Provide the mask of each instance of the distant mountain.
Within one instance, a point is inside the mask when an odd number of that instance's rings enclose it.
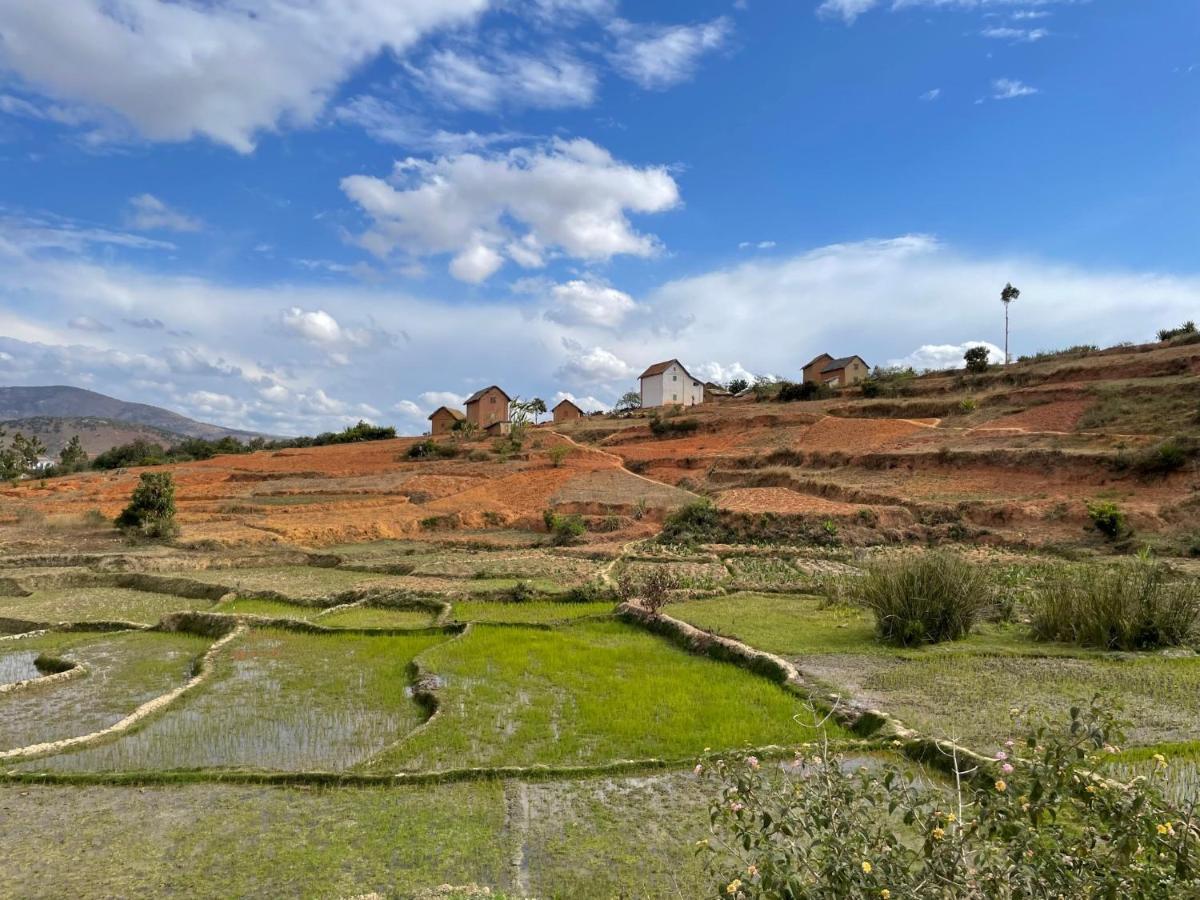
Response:
[[[256,437],[258,433],[228,428],[198,421],[156,406],[123,401],[89,390],[68,386],[42,386],[38,387],[0,387],[0,425],[10,432],[18,431],[39,436],[53,454],[75,433],[79,433],[89,455],[141,437],[167,446],[186,437],[198,437],[212,440],[227,436],[245,439]]]

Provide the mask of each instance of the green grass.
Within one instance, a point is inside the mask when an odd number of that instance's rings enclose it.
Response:
[[[354,607],[321,616],[315,620],[317,624],[330,627],[359,628],[420,628],[432,625],[434,617],[429,611],[410,609],[396,609],[372,607]]]
[[[892,655],[830,655],[805,659],[805,671],[902,718],[909,725],[935,735],[959,739],[976,748],[994,748],[1012,735],[1011,708],[1039,708],[1061,718],[1069,706],[1100,693],[1133,723],[1129,732],[1131,742],[1145,744],[1194,738],[1200,710],[1200,657],[1175,659],[1152,656],[1129,658],[1091,654],[1073,658],[1063,654],[1044,656],[984,652],[968,645],[959,652],[912,652]]]
[[[4,652],[34,651],[83,663],[90,672],[85,677],[0,695],[0,749],[6,750],[85,734],[111,726],[135,710],[139,705],[186,682],[194,662],[212,644],[210,639],[181,634],[128,632],[101,635],[82,633],[54,633],[3,643]]]
[[[798,698],[765,679],[728,664],[692,655],[635,627],[616,621],[595,621],[549,631],[475,626],[468,634],[433,649],[421,658],[422,666],[445,679],[440,713],[425,727],[370,763],[373,771],[453,768],[478,765],[591,764],[631,758],[689,758],[704,749],[801,742],[814,736],[791,719],[804,709]]]
[[[170,595],[112,587],[75,587],[50,590],[39,590],[26,597],[0,597],[0,618],[11,618],[39,622],[71,622],[126,621],[155,624],[166,614],[175,611],[207,608],[210,604],[203,600],[188,599]]]
[[[608,602],[573,603],[552,601],[527,601],[518,603],[480,600],[468,600],[453,602],[450,620],[469,622],[544,623],[612,613],[615,605]]]
[[[560,556],[541,550],[466,551],[459,550],[417,554],[396,560],[414,566],[413,575],[420,576],[473,578],[482,577],[496,577],[526,579],[545,579],[553,582],[572,585],[586,581],[594,575],[600,564],[591,560]]]
[[[726,636],[738,638],[756,648],[788,656],[818,653],[856,652],[876,649],[873,618],[862,610],[844,606],[822,607],[822,598],[804,595],[746,593],[671,604],[666,609],[667,614],[696,626]]]
[[[1161,785],[1168,799],[1184,809],[1200,797],[1200,741],[1192,741],[1155,745],[1127,750],[1108,759],[1105,774],[1122,781],[1128,781],[1138,776],[1161,780]],[[1152,758],[1156,754],[1162,754],[1167,760],[1167,765],[1162,767]]]
[[[346,898],[376,891],[387,897],[407,897],[443,883],[508,886],[512,845],[505,831],[504,787],[496,781],[411,788],[310,790],[201,784],[146,788],[0,785],[0,843],[4,848],[4,863],[0,868],[0,897],[183,897],[213,900],[224,898]]]
[[[31,762],[26,771],[125,771],[220,767],[236,767],[284,770],[343,770],[365,760],[423,721],[425,712],[408,695],[407,666],[412,657],[446,638],[440,634],[387,636],[319,635],[255,628],[219,655],[213,680],[134,732],[96,747]]]

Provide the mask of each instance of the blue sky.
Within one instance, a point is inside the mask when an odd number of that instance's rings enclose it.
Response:
[[[1151,338],[1156,329],[1199,314],[1200,15],[1193,0],[1133,3],[1110,0],[822,0],[621,4],[615,0],[207,0],[67,0],[47,5],[0,0],[0,383],[73,383],[228,424],[281,433],[312,431],[365,417],[419,433],[430,409],[496,381],[512,393],[611,405],[648,362],[676,356],[705,378],[766,373],[791,377],[816,353],[861,354],[873,363],[951,364],[968,342],[1002,342],[999,288],[1010,279],[1024,291],[1014,310],[1014,350]]]

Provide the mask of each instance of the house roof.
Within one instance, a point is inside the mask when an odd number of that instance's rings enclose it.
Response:
[[[579,406],[570,400],[565,398],[552,408],[553,411],[564,405],[572,407],[582,415],[583,411]]]
[[[429,415],[428,419],[432,420],[439,412],[445,412],[449,414],[457,421],[465,421],[465,415],[462,411],[445,406],[441,406]]]
[[[653,364],[646,369],[639,377],[639,380],[658,375],[664,372],[673,364],[678,365],[685,375],[686,375],[694,381],[695,379],[677,359],[672,359]]]
[[[832,372],[844,369],[855,360],[859,360],[865,367],[868,363],[859,356],[853,356],[834,359],[824,365],[821,371],[821,374]]]
[[[712,393],[731,395],[731,392],[719,384],[710,381],[704,383],[704,389]]]
[[[485,393],[493,389],[498,391],[504,396],[507,401],[511,402],[513,400],[509,395],[496,385],[492,385],[474,392],[465,402],[467,405],[479,401]]]
[[[823,353],[815,357],[802,367],[802,369],[807,369],[815,364],[824,360],[830,360],[833,358],[827,353]]]

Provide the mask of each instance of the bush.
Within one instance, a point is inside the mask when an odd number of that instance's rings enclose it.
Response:
[[[695,419],[665,419],[655,416],[649,420],[649,428],[655,436],[679,436],[691,434],[699,428],[699,421]]]
[[[971,397],[966,397],[959,401],[958,408],[959,413],[965,415],[975,412],[978,407],[977,401]]]
[[[860,389],[863,396],[867,398],[876,398],[883,397],[892,398],[900,396],[909,392],[912,380],[916,377],[915,371],[910,367],[906,368],[892,367],[888,368],[877,367],[870,377],[861,382]]]
[[[1128,535],[1130,531],[1125,514],[1115,503],[1104,501],[1088,502],[1087,507],[1089,517],[1094,528],[1108,539],[1114,541]]]
[[[435,442],[432,437],[411,446],[406,455],[409,460],[426,460],[456,458],[459,454],[461,449],[451,444],[446,444]]]
[[[545,510],[543,514],[543,521],[551,537],[551,544],[557,546],[565,546],[576,542],[586,531],[586,527],[581,515],[559,515],[550,510]]]
[[[566,458],[573,452],[573,448],[568,445],[563,445],[559,444],[552,447],[546,452],[554,467],[561,467]]]
[[[975,346],[968,348],[964,354],[964,359],[967,371],[974,373],[983,373],[987,371],[989,367],[989,351],[987,347],[981,346]]]
[[[1112,718],[1094,701],[1088,708],[1074,708],[1063,727],[1035,720],[1025,726],[1023,740],[1005,742],[1008,749],[982,765],[950,757],[954,778],[950,785],[889,761],[859,766],[860,759],[827,754],[797,755],[789,765],[766,765],[753,755],[703,759],[697,770],[711,790],[709,837],[697,844],[715,884],[710,894],[733,898],[893,900],[971,898],[1167,898],[1200,896],[1200,836],[1191,809],[1174,807],[1164,795],[1166,759],[1158,754],[1152,774],[1121,786],[1094,774],[1112,754],[1120,735]]]
[[[523,580],[518,582],[503,592],[503,599],[508,602],[519,603],[527,602],[536,596],[536,592],[531,584]]]
[[[1185,438],[1169,438],[1136,454],[1128,465],[1137,474],[1145,477],[1164,476],[1181,468],[1191,459],[1197,455],[1197,448],[1194,442]]]
[[[810,381],[806,381],[800,384],[788,381],[782,381],[776,399],[780,402],[801,402],[823,399],[833,396],[833,391],[829,387]]]
[[[575,603],[593,603],[607,601],[611,603],[614,599],[614,592],[608,586],[598,582],[588,582],[570,589],[562,597],[562,602]]]
[[[92,462],[93,468],[103,470],[162,464],[168,461],[166,452],[161,445],[141,439],[114,447],[97,455]]]
[[[1196,334],[1197,328],[1194,322],[1190,320],[1175,328],[1162,329],[1158,333],[1158,337],[1159,341],[1168,341],[1181,336]]]
[[[1073,567],[1058,570],[1047,576],[1036,588],[1029,599],[1033,637],[1039,640],[1060,641],[1107,649],[1140,650],[1183,645],[1196,637],[1200,621],[1200,581],[1174,579],[1166,565],[1146,560],[1140,560],[1107,567]]]
[[[703,498],[692,502],[667,517],[660,535],[660,540],[665,543],[687,544],[711,541],[724,535],[725,531],[719,512],[711,500]]]
[[[627,603],[638,600],[642,606],[654,615],[658,615],[670,599],[670,592],[678,587],[678,580],[674,573],[665,565],[656,565],[646,575],[639,579],[627,570],[622,572],[617,581],[617,595],[620,600]]]
[[[129,504],[116,519],[116,526],[128,532],[137,533],[144,537],[157,540],[173,537],[178,533],[175,517],[174,482],[169,472],[148,472],[141,474],[139,482],[132,493]]]
[[[905,646],[961,639],[966,636],[991,603],[992,599],[986,572],[953,553],[930,552],[917,555],[877,562],[871,565],[864,576],[856,580],[849,588],[850,597],[873,612],[875,618],[877,635],[881,640]]]

